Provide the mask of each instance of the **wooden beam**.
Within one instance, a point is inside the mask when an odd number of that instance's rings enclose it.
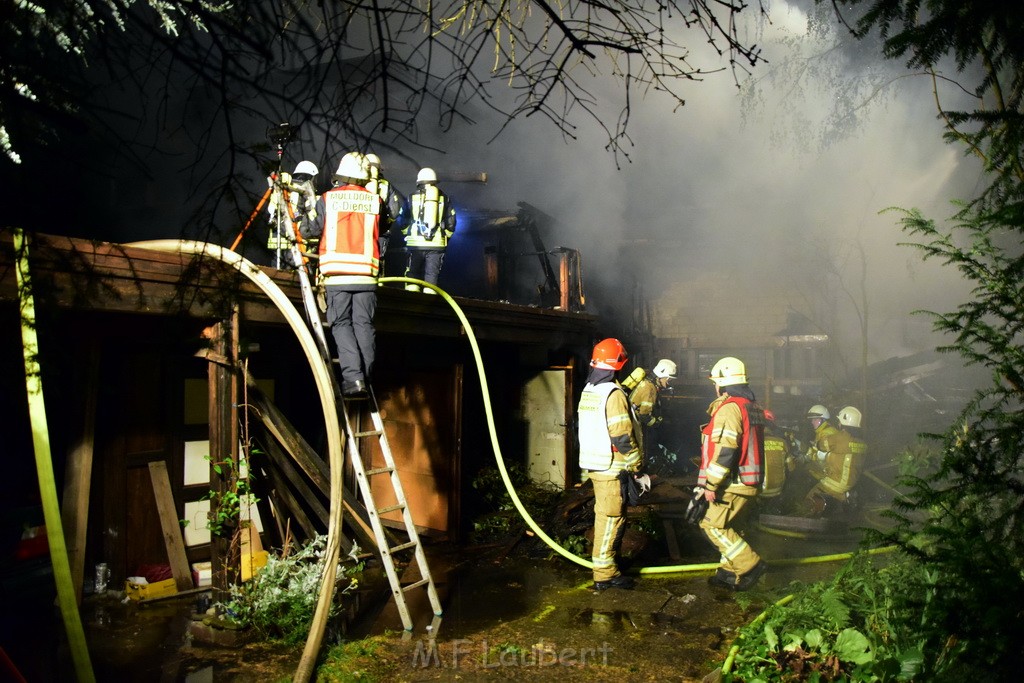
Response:
[[[149,462],[149,470],[165,545],[171,569],[178,591],[194,589],[192,574],[185,551],[181,528],[167,470],[166,462],[162,461]]]
[[[330,490],[328,466],[302,437],[275,405],[264,396],[251,376],[246,376],[249,383],[249,403],[254,406],[262,423],[302,470],[325,496],[329,496]],[[349,489],[344,488],[342,492],[343,503],[349,515],[345,520],[368,547],[377,548],[377,543],[364,506]]]
[[[88,517],[95,439],[95,431],[100,355],[98,347],[94,340],[89,346],[85,355],[85,385],[82,393],[81,414],[81,432],[70,450],[66,464],[62,516],[62,522],[65,533],[72,579],[78,604],[81,604],[88,522]]]

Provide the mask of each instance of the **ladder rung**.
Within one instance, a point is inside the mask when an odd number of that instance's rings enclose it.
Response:
[[[365,472],[366,476],[372,476],[380,474],[389,473],[393,472],[395,468],[389,467],[382,467],[368,470]]]
[[[379,514],[385,514],[397,510],[401,510],[405,508],[405,504],[398,504],[386,507],[378,509],[377,512]]]
[[[368,436],[380,436],[382,432],[378,430],[374,430],[372,431],[356,432],[352,435],[356,438],[360,438]]]
[[[418,541],[411,541],[406,543],[395,546],[390,548],[389,552],[393,553],[415,547],[418,545]]]
[[[426,584],[431,581],[429,577],[402,587],[402,591],[408,591],[416,588]]]

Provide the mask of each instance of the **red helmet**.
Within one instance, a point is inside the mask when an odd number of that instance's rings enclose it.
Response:
[[[618,370],[622,368],[627,359],[627,354],[623,345],[618,339],[612,338],[607,338],[598,343],[594,348],[590,365],[595,368],[613,370]]]

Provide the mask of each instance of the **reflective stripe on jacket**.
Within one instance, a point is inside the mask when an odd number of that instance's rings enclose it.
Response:
[[[345,185],[324,193],[323,232],[319,246],[320,259],[319,266],[326,285],[375,284],[379,270],[379,234],[382,202],[377,195],[355,185]]]
[[[762,487],[761,495],[765,497],[774,497],[780,495],[786,480],[787,468],[786,464],[787,456],[787,447],[784,439],[777,436],[765,435],[764,440],[764,481]]]
[[[843,495],[850,490],[857,483],[867,449],[865,442],[852,436],[846,430],[838,432],[830,438],[831,449],[826,457],[824,464],[824,477],[819,480],[819,486],[833,495]]]
[[[455,231],[456,225],[456,214],[447,195],[434,185],[423,185],[409,198],[410,214],[406,223],[402,229],[407,247],[416,248],[444,248]]]
[[[709,408],[712,420],[702,427],[702,445],[701,466],[698,476],[698,486],[708,485],[716,491],[723,486],[751,487],[758,490],[763,483],[764,426],[765,420],[763,411],[758,404],[742,397],[726,395],[713,402]],[[722,448],[738,448],[738,461],[735,468],[726,468],[717,461]]]
[[[616,382],[604,382],[597,385],[587,384],[581,395],[578,411],[578,432],[580,447],[580,468],[593,471],[615,473],[624,470],[637,471],[642,463],[639,435],[639,426],[628,404],[626,394]],[[631,450],[626,453],[619,452],[613,445],[611,437],[619,437],[629,435]],[[617,400],[608,400],[617,390]]]

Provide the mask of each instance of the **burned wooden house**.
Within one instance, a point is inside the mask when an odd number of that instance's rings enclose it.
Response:
[[[126,245],[40,235],[30,239],[29,262],[49,431],[73,569],[108,562],[115,585],[148,564],[168,562],[155,481],[152,462],[165,465],[174,516],[187,522],[184,535],[188,563],[208,560],[216,541],[205,528],[211,490],[216,490],[218,474],[211,465],[245,451],[256,495],[256,513],[266,544],[276,547],[287,533],[306,538],[325,529],[324,419],[308,364],[281,314],[256,287],[224,264],[182,253],[168,253]],[[472,478],[494,463],[479,379],[464,326],[443,299],[384,285],[379,291],[376,322],[378,359],[373,386],[419,532],[459,541],[464,537],[473,504]],[[565,488],[575,477],[573,422],[579,368],[584,366],[596,331],[595,317],[569,307],[546,308],[469,298],[457,299],[479,343],[495,422],[506,461],[522,466],[534,479]],[[3,497],[10,508],[27,509],[39,504],[26,404],[13,244],[8,233],[0,243],[0,303],[9,321],[2,336],[3,407],[12,429]],[[301,310],[295,273],[265,268],[265,272]],[[358,514],[347,514],[346,536],[363,546]]]

